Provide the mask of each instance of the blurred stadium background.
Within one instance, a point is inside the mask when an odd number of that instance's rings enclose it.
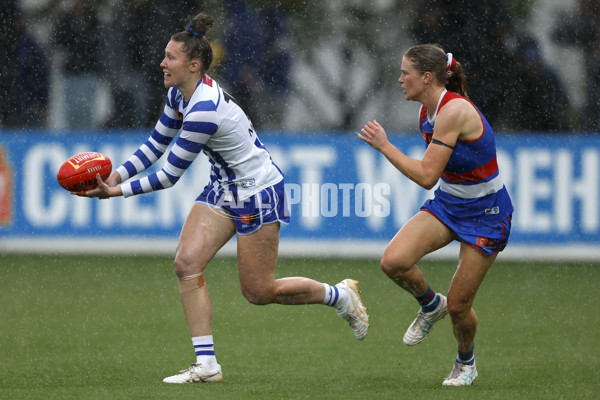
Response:
[[[0,10],[0,50],[6,59],[0,66],[0,297],[3,307],[0,348],[6,366],[0,373],[0,398],[198,398],[198,387],[164,387],[159,379],[185,366],[191,352],[171,267],[178,232],[197,193],[186,190],[191,181],[204,183],[208,161],[201,156],[173,189],[135,198],[98,201],[75,198],[59,187],[55,179],[58,168],[70,155],[84,151],[102,151],[118,165],[147,138],[163,107],[165,92],[159,65],[169,34],[182,30],[189,15],[205,10],[216,19],[209,36],[216,52],[212,75],[244,105],[273,157],[286,173],[293,222],[282,230],[280,276],[301,274],[334,284],[345,274],[359,279],[374,322],[368,339],[359,345],[341,322],[318,307],[253,307],[242,298],[236,278],[234,243],[228,245],[207,271],[215,306],[215,334],[227,384],[202,388],[204,397],[229,399],[302,398],[392,398],[420,395],[433,399],[449,398],[439,384],[456,352],[448,321],[418,350],[397,346],[399,332],[413,319],[414,301],[394,287],[378,270],[378,260],[388,240],[430,194],[411,183],[353,135],[367,119],[376,119],[387,128],[395,145],[416,158],[425,150],[416,126],[418,105],[405,101],[397,82],[402,51],[419,42],[439,42],[463,63],[471,83],[467,91],[495,128],[501,172],[516,206],[510,244],[485,282],[475,304],[482,322],[478,337],[480,380],[463,398],[596,398],[598,391],[598,302],[600,240],[600,0],[382,0],[274,1],[206,0],[3,0]],[[457,248],[451,245],[421,264],[433,284],[443,292],[454,272]]]
[[[203,10],[217,19],[209,37],[215,46],[216,58],[212,74],[245,105],[257,128],[287,131],[310,130],[354,130],[374,114],[380,116],[379,121],[401,132],[414,129],[414,105],[401,100],[396,82],[402,54],[410,45],[421,42],[438,42],[465,64],[470,81],[469,93],[498,131],[544,131],[598,130],[599,6],[598,0],[484,0],[474,3],[464,0],[287,1],[157,0],[4,0],[2,10],[2,50],[13,62],[2,65],[3,84],[3,101],[0,125],[38,127],[51,129],[153,126],[165,100],[159,65],[169,34],[182,30],[189,16]],[[69,103],[80,112],[79,124],[69,119]],[[89,100],[69,101],[79,90],[87,90]]]

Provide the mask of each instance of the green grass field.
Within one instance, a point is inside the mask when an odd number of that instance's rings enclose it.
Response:
[[[359,280],[372,319],[369,334],[364,342],[356,342],[348,325],[325,306],[255,306],[247,303],[240,293],[235,260],[228,258],[214,260],[205,273],[214,305],[214,337],[218,360],[223,368],[225,381],[221,384],[167,385],[161,379],[187,367],[195,359],[180,304],[170,257],[97,257],[0,255],[1,340],[0,399],[421,399],[592,399],[600,397],[600,313],[597,309],[600,285],[600,264],[566,263],[497,262],[484,281],[475,303],[480,323],[475,345],[479,378],[471,388],[445,388],[440,384],[451,368],[457,350],[449,319],[441,320],[425,343],[411,348],[402,345],[402,335],[418,311],[417,302],[382,275],[377,260],[344,261],[340,260],[281,259],[278,276],[306,276],[333,284],[348,276]],[[432,287],[445,294],[455,268],[454,262],[428,261],[421,265]]]

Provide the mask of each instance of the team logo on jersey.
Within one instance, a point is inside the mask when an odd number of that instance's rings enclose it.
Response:
[[[207,85],[211,87],[213,86],[213,80],[209,77],[205,75],[204,74],[203,80],[202,78],[203,84]]]
[[[429,145],[431,142],[432,141],[433,133],[425,132],[427,131],[422,131],[422,134],[426,144]]]

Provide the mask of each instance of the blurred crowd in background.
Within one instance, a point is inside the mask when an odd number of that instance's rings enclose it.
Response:
[[[513,0],[394,0],[266,1],[218,0],[4,0],[0,15],[0,51],[6,56],[0,67],[0,127],[75,130],[153,127],[161,113],[166,96],[160,65],[170,35],[183,30],[190,17],[203,10],[216,20],[207,36],[213,45],[215,60],[210,74],[237,99],[259,129],[279,131],[355,131],[368,119],[375,119],[397,132],[416,130],[416,106],[407,103],[397,82],[403,51],[417,43],[439,43],[465,66],[468,79],[467,93],[498,132],[600,132],[600,0],[531,0],[526,2]]]

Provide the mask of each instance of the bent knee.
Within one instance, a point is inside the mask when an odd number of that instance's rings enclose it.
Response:
[[[401,275],[409,270],[414,264],[414,263],[408,260],[400,254],[386,251],[383,255],[381,259],[380,264],[381,269],[388,277],[393,278]]]
[[[276,298],[276,293],[273,291],[267,288],[256,289],[252,288],[242,287],[242,293],[249,303],[256,305],[265,305],[270,304],[275,302]]]
[[[462,319],[471,311],[472,307],[472,303],[469,299],[465,299],[449,296],[447,298],[447,306],[448,312],[452,319]]]
[[[192,275],[197,274],[203,271],[204,265],[189,253],[184,250],[178,249],[175,256],[174,265],[174,270],[175,274],[179,277],[183,277]]]

